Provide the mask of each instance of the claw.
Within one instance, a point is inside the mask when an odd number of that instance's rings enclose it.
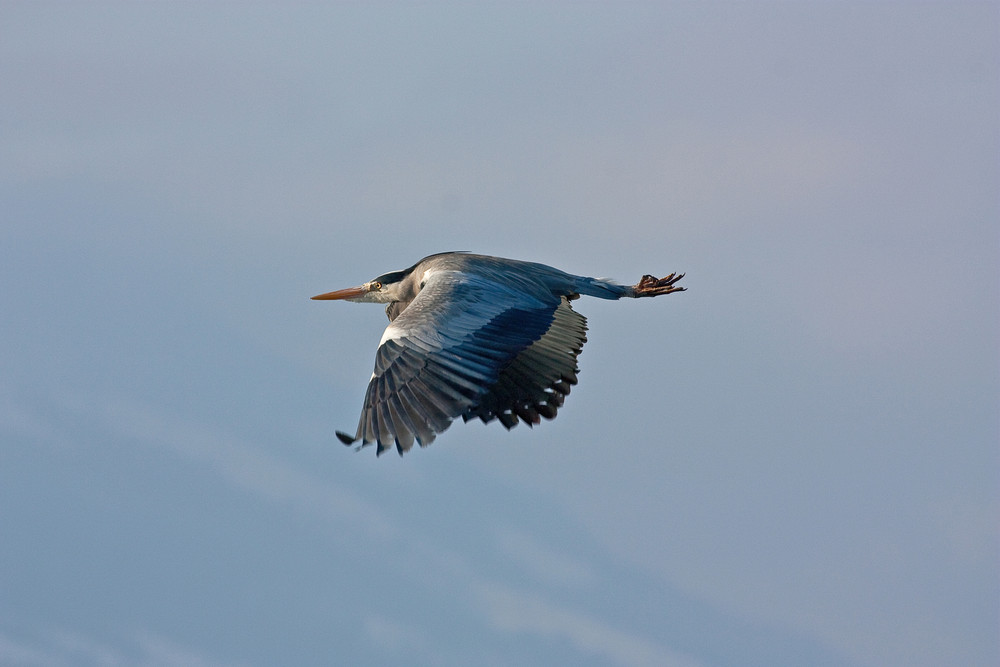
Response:
[[[635,293],[635,297],[648,297],[680,291],[684,291],[686,288],[674,285],[685,275],[683,274],[671,273],[663,278],[658,279],[651,275],[644,275],[633,288]]]

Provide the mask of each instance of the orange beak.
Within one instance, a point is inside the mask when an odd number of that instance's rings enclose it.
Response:
[[[311,297],[314,300],[341,300],[361,297],[369,291],[365,286],[358,286],[334,291]]]

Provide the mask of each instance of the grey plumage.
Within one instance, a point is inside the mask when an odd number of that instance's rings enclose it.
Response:
[[[415,442],[426,447],[457,418],[500,421],[509,430],[521,420],[531,425],[554,418],[577,379],[577,358],[586,340],[586,319],[571,308],[570,301],[584,295],[607,299],[651,296],[684,290],[674,284],[683,276],[672,274],[660,280],[647,275],[635,286],[623,286],[604,280],[572,275],[541,264],[463,253],[443,253],[429,256],[408,269],[387,273],[361,286],[324,294],[313,298],[385,303],[390,321],[376,353],[375,369],[366,394],[356,435],[336,434],[346,444],[376,444],[378,455],[393,445],[402,456]]]

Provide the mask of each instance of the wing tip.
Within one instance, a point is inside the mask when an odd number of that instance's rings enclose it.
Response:
[[[354,444],[358,439],[356,436],[352,436],[340,431],[336,431],[336,436],[344,445],[349,446]]]

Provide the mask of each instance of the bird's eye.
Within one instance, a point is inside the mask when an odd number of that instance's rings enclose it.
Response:
[[[377,281],[373,283],[373,288],[377,290],[381,290],[382,286],[382,283]]]

